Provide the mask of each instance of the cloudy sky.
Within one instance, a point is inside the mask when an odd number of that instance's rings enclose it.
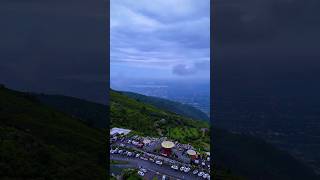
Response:
[[[210,56],[210,1],[208,0],[143,0],[134,1],[130,0],[111,0],[111,26],[110,24],[111,33],[110,37],[111,41],[111,82],[115,82],[120,79],[142,78],[167,79],[200,79],[209,80]]]

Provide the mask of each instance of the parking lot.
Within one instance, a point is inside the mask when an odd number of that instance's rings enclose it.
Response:
[[[130,164],[120,165],[115,165],[117,166],[125,168],[134,168],[139,169],[140,172],[143,172],[143,177],[146,179],[151,180],[151,179],[156,176],[161,180],[164,176],[166,180],[174,180],[178,179],[189,180],[202,180],[205,178],[197,176],[190,173],[185,173],[178,170],[171,169],[169,166],[163,165],[161,166],[146,160],[142,160],[137,158],[122,156],[124,155],[115,154],[111,154],[110,159],[112,160],[125,161],[129,163]]]
[[[130,163],[132,166],[140,164],[148,164],[148,168],[145,168],[137,166],[135,168],[140,170],[138,172],[140,176],[146,177],[148,179],[149,176],[160,176],[162,173],[162,177],[166,178],[181,179],[210,179],[210,161],[199,159],[192,161],[188,158],[186,161],[186,155],[182,153],[181,149],[183,149],[181,143],[175,151],[177,151],[181,154],[177,156],[177,152],[174,157],[167,157],[163,156],[159,153],[154,151],[159,148],[160,143],[164,139],[151,139],[148,143],[141,146],[142,139],[138,139],[141,137],[136,137],[132,138],[120,137],[122,138],[112,139],[111,149],[110,150],[111,158],[121,158],[131,162]]]

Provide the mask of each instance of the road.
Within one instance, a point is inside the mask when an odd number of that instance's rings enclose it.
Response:
[[[127,157],[117,154],[111,154],[110,157],[111,160],[126,161],[130,164],[120,165],[113,165],[116,166],[126,168],[139,168],[139,166],[141,166],[149,171],[145,174],[146,179],[151,179],[155,176],[162,177],[162,175],[165,175],[171,179],[190,180],[204,180],[204,178],[193,175],[192,172],[186,173],[179,171],[174,170],[169,167],[170,166],[164,165],[160,166],[156,164],[149,161],[142,160],[137,158]]]

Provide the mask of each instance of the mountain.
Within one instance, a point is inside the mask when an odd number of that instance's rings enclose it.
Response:
[[[59,95],[34,94],[36,97],[40,102],[60,111],[80,119],[90,126],[97,128],[107,128],[108,124],[107,117],[108,119],[108,113],[109,107],[106,105],[96,103],[81,99],[77,98]]]
[[[211,126],[213,149],[213,162],[216,168],[215,179],[221,180],[238,179],[267,180],[271,179],[273,180],[318,179],[311,169],[307,167],[303,164],[284,151],[279,150],[273,146],[260,139],[249,136],[234,134],[224,130]],[[111,117],[111,127],[123,127],[132,129],[138,133],[145,135],[156,136],[160,136],[159,131],[163,135],[182,142],[193,144],[193,141],[198,139],[197,134],[188,133],[192,128],[196,133],[202,127],[209,127],[208,122],[198,121],[188,118],[163,110],[151,105],[135,99],[128,97],[127,93],[112,91],[110,91]],[[179,137],[174,136],[170,133],[171,129],[179,129]],[[160,125],[161,119],[166,119]],[[198,147],[202,145],[198,143],[195,143]],[[148,100],[143,101],[148,102]]]
[[[218,169],[223,169],[235,175],[245,177],[250,180],[297,180],[301,179],[316,180],[320,177],[316,176],[312,169],[299,161],[285,151],[280,150],[261,139],[250,136],[235,134],[229,132],[218,128],[213,128],[213,144],[214,148],[213,152],[214,162],[217,166]]]
[[[83,100],[64,96],[38,95],[14,91],[0,86],[0,176],[5,178],[18,179],[104,179],[106,166],[105,156],[106,142],[105,138],[107,131],[89,126],[85,117],[94,117],[98,104]],[[211,130],[213,146],[213,161],[216,168],[215,175],[217,180],[246,179],[293,179],[318,179],[311,170],[285,152],[280,150],[260,139],[231,133],[212,126]],[[129,128],[140,134],[154,136],[166,135],[185,143],[194,140],[193,145],[208,148],[209,142],[209,136],[207,132],[203,137],[199,132],[199,128],[209,128],[208,122],[194,120],[156,107],[131,98],[120,92],[110,91],[111,117],[111,126],[119,126]],[[102,107],[100,112],[108,113],[108,109]],[[58,106],[66,107],[70,106],[67,111]]]
[[[210,120],[208,116],[203,112],[189,105],[184,104],[177,102],[161,98],[148,96],[143,95],[136,93],[128,92],[124,92],[122,93],[128,96],[144,103],[150,104],[160,109],[177,113],[178,114],[187,117],[198,120],[203,120],[208,121]]]
[[[194,145],[194,147],[199,148],[206,151],[209,151],[210,145],[209,130],[209,126],[208,122],[202,121],[196,121],[192,119],[164,110],[155,107],[149,104],[143,103],[136,100],[125,95],[125,93],[115,91],[111,90],[110,93],[110,121],[111,119],[110,126],[113,127],[121,127],[128,128],[134,131],[139,134],[147,136],[152,136],[156,137],[165,136],[171,139],[176,140],[182,143],[190,143]]]
[[[78,119],[41,103],[35,95],[14,91],[1,86],[0,89],[0,177],[7,179],[105,179],[105,158],[105,149],[106,144],[105,139],[105,131],[90,127]]]

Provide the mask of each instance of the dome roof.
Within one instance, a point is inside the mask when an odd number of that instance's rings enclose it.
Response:
[[[173,142],[169,141],[163,141],[161,144],[163,148],[173,148],[175,146]]]
[[[191,156],[195,156],[197,154],[196,151],[192,150],[188,150],[187,153],[187,154]]]

